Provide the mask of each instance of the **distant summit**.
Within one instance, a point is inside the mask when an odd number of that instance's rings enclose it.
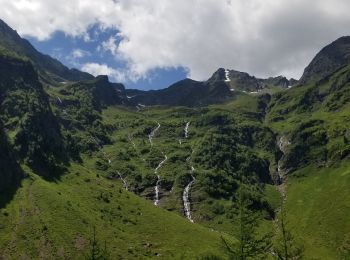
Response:
[[[213,75],[208,81],[225,81],[229,85],[231,90],[235,90],[249,92],[257,92],[267,87],[274,87],[287,88],[296,84],[297,80],[293,79],[288,80],[285,76],[272,77],[265,79],[257,78],[245,72],[241,72],[239,71],[220,68]]]

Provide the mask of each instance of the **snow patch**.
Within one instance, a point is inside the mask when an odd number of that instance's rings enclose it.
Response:
[[[229,70],[227,69],[225,69],[225,82],[230,82],[231,81],[229,77]]]

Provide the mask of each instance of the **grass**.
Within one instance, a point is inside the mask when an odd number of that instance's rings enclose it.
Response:
[[[197,224],[192,223],[177,215],[157,207],[151,203],[123,189],[120,181],[112,181],[97,177],[95,172],[91,171],[83,165],[73,164],[59,182],[47,182],[31,172],[30,177],[23,181],[22,187],[18,190],[14,198],[6,207],[1,210],[0,221],[1,225],[0,234],[0,248],[2,248],[2,257],[20,258],[25,257],[33,259],[37,257],[55,259],[70,258],[83,259],[89,248],[89,241],[94,225],[96,228],[98,241],[103,244],[105,240],[112,259],[156,258],[161,259],[194,259],[202,254],[211,253],[222,256],[221,235]]]
[[[290,178],[288,189],[286,207],[288,225],[292,232],[305,246],[305,259],[342,259],[350,256],[350,223],[349,219],[350,213],[350,207],[349,203],[350,193],[350,162],[345,162],[339,165],[328,168],[319,168],[312,166],[301,169],[294,173],[294,177]]]
[[[277,107],[272,107],[264,121],[262,108],[258,106],[259,96],[242,94],[228,102],[203,108],[167,107],[145,107],[138,113],[135,109],[117,106],[104,109],[101,114],[103,124],[109,129],[108,136],[113,142],[88,155],[84,155],[82,164],[73,163],[57,182],[47,182],[26,168],[27,177],[11,202],[0,211],[0,258],[70,258],[83,259],[88,251],[93,228],[96,227],[98,241],[102,244],[106,241],[112,259],[158,258],[163,259],[192,259],[208,253],[224,256],[220,235],[229,236],[237,234],[237,225],[231,199],[209,196],[203,183],[208,173],[219,176],[218,170],[208,169],[197,160],[186,160],[192,156],[197,157],[193,151],[212,144],[203,142],[209,133],[220,124],[213,120],[227,120],[231,130],[237,130],[238,134],[251,139],[249,144],[240,146],[258,157],[269,161],[271,174],[276,169],[275,138],[280,134],[294,135],[300,124],[313,120],[322,120],[322,124],[315,126],[325,130],[329,139],[325,147],[330,151],[336,151],[345,141],[344,137],[350,123],[349,105],[345,105],[335,113],[322,108],[320,104],[311,109],[300,112],[295,106],[310,86],[303,88],[294,88],[276,93],[282,96]],[[348,220],[350,209],[348,205],[350,177],[350,164],[345,162],[337,167],[338,157],[326,164],[330,168],[305,167],[290,174],[286,206],[288,226],[305,248],[305,259],[340,259],[348,256],[350,249],[350,224]],[[195,167],[196,180],[191,191],[192,214],[196,224],[192,224],[183,217],[182,189],[189,183],[191,166]],[[272,184],[265,184],[263,198],[273,210],[278,210],[281,200],[280,194]],[[153,205],[154,189],[157,177],[153,170],[164,158],[165,153],[168,159],[158,172],[162,180],[160,208]],[[48,89],[54,111],[59,114],[61,108],[55,106],[57,96],[66,101],[73,97],[59,94],[65,86]],[[262,224],[259,228],[260,233],[272,231],[275,225],[262,209]],[[162,124],[151,145],[147,136],[158,123]],[[126,192],[116,172],[121,173],[127,181],[131,192]],[[188,139],[184,138],[185,123],[191,121]],[[217,190],[220,180],[216,179],[214,184]],[[310,152],[319,148],[317,142]],[[282,114],[284,120],[274,120]],[[305,165],[316,165],[314,160]],[[244,134],[254,131],[251,137]],[[315,131],[307,138],[313,138]],[[217,147],[225,147],[221,142]],[[227,171],[227,175],[236,173]]]

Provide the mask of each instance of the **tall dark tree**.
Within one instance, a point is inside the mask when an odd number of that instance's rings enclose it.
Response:
[[[86,258],[86,260],[108,260],[109,258],[109,254],[107,250],[107,245],[105,241],[103,248],[101,245],[96,236],[96,229],[94,226],[93,230],[93,234],[91,239],[90,240],[90,247],[89,252]]]
[[[262,235],[262,236],[258,234],[257,230],[259,226],[259,216],[252,208],[252,201],[250,198],[250,193],[245,185],[242,182],[238,191],[238,199],[237,203],[238,209],[238,218],[237,218],[239,227],[237,237],[237,242],[230,242],[222,237],[222,239],[229,255],[230,259],[236,260],[255,259],[266,259],[271,247],[271,235],[269,234]]]
[[[278,241],[274,247],[274,250],[276,259],[285,260],[291,260],[302,259],[303,253],[303,247],[300,245],[298,245],[290,231],[287,227],[286,217],[286,213],[284,208],[283,205],[283,200],[281,203],[281,208],[280,215],[278,223],[279,223],[278,229],[279,233],[277,237],[277,241]]]

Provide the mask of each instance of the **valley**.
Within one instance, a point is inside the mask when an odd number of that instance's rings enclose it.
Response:
[[[118,83],[112,83],[107,76],[94,77],[86,73],[70,69],[48,56],[43,56],[2,21],[1,26],[0,59],[0,259],[88,259],[91,252],[95,250],[104,255],[98,259],[236,259],[238,254],[241,259],[347,259],[350,255],[350,223],[349,219],[350,177],[350,63],[344,58],[333,62],[329,54],[345,55],[350,48],[350,38],[343,37],[332,43],[319,53],[306,69],[305,74],[299,82],[282,76],[262,79],[235,70],[219,69],[206,81],[182,80],[165,89],[154,91],[131,90]]]

